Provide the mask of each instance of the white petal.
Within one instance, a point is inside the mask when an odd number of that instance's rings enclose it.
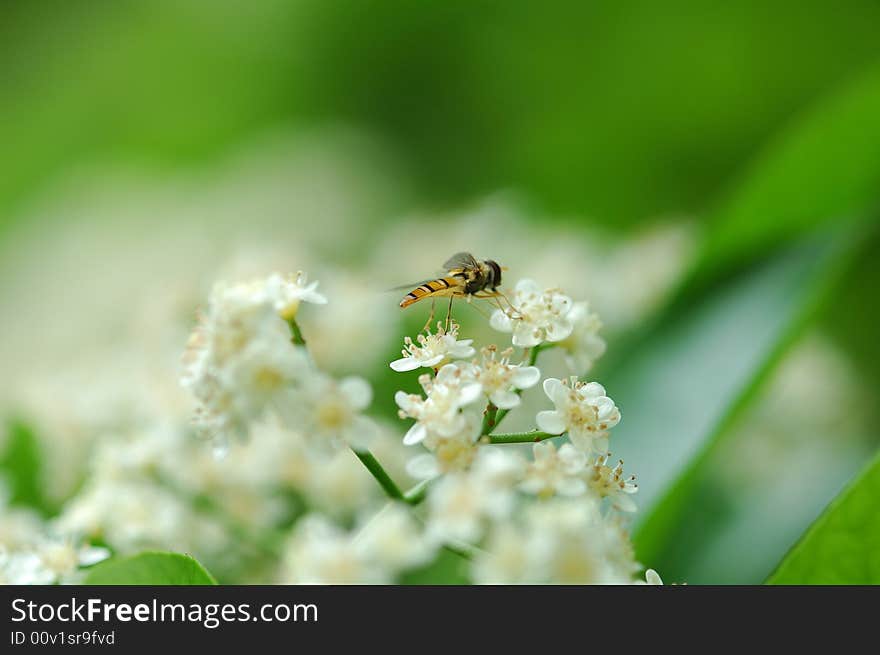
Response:
[[[637,506],[634,500],[629,495],[618,495],[613,502],[614,506],[621,511],[630,513],[637,511]]]
[[[553,378],[546,378],[543,384],[543,388],[546,395],[549,399],[555,403],[560,389],[565,391],[565,387],[559,379]]]
[[[587,301],[580,301],[572,304],[567,317],[572,323],[576,323],[587,316],[589,313],[589,307]]]
[[[467,340],[468,343],[463,342],[459,342],[449,349],[449,356],[457,358],[465,358],[473,356],[476,350],[468,344],[473,340]]]
[[[578,450],[571,443],[566,443],[561,446],[559,450],[559,456],[566,468],[570,471],[580,471],[585,467],[587,460],[586,454]]]
[[[587,488],[586,484],[581,478],[569,477],[561,480],[556,484],[556,489],[559,494],[567,496],[577,496],[583,494]]]
[[[458,400],[460,405],[468,405],[482,396],[482,386],[478,383],[467,383],[462,386],[459,392],[459,396]]]
[[[551,441],[537,442],[533,446],[533,457],[536,462],[546,460],[551,458],[555,455],[556,451],[554,444]]]
[[[454,379],[460,368],[454,363],[448,363],[439,369],[436,377],[436,381],[444,384],[450,381],[446,378]]]
[[[90,546],[82,546],[78,552],[78,561],[80,566],[90,566],[106,559],[111,555],[110,551],[106,548]]]
[[[372,399],[372,390],[368,382],[362,378],[353,376],[343,379],[339,384],[339,389],[348,400],[352,407],[358,410],[362,410],[369,406]]]
[[[501,409],[511,409],[519,405],[521,402],[519,395],[510,391],[498,391],[491,394],[490,397],[491,402],[497,407]]]
[[[535,385],[540,380],[541,372],[536,366],[527,366],[525,367],[517,367],[511,379],[512,385],[519,389],[527,389]]]
[[[403,440],[404,445],[413,445],[424,440],[427,435],[427,431],[423,425],[419,423],[415,423],[408,431],[404,437]]]
[[[441,363],[445,359],[446,355],[442,353],[421,362],[421,366],[426,367],[430,367],[432,368]]]
[[[465,416],[458,413],[454,413],[443,422],[436,422],[432,424],[432,430],[442,437],[455,437],[467,427]]]
[[[565,319],[562,319],[551,323],[545,328],[546,340],[553,342],[560,341],[570,336],[573,330],[573,326],[571,322]]]
[[[440,471],[435,456],[429,453],[424,453],[413,458],[408,461],[406,466],[406,470],[409,475],[415,479],[424,480],[433,478],[440,474]]]
[[[389,363],[390,367],[395,371],[400,372],[405,372],[414,370],[419,367],[418,361],[411,357],[404,357]]]
[[[572,300],[567,296],[557,293],[552,297],[551,306],[552,311],[559,314],[566,315],[570,313],[572,305]]]
[[[397,405],[405,412],[410,413],[414,406],[414,401],[410,394],[403,391],[397,391],[394,396],[394,399]]]
[[[583,452],[590,453],[593,448],[593,438],[589,433],[573,432],[569,432],[568,435],[570,441],[574,447]]]
[[[538,295],[542,294],[542,290],[538,284],[533,280],[525,278],[518,281],[515,287],[516,294],[531,294]]]
[[[597,382],[590,382],[582,386],[581,390],[584,395],[588,397],[592,397],[596,398],[605,396],[606,392],[605,388]]]
[[[662,579],[656,571],[652,569],[648,569],[645,574],[646,578],[646,583],[649,585],[663,585]]]
[[[494,311],[490,319],[490,326],[495,330],[508,333],[512,331],[512,321],[508,315],[499,309]]]
[[[541,343],[540,333],[533,325],[518,321],[513,328],[513,336],[512,340],[513,344],[519,347],[527,348],[535,346]]]
[[[325,296],[312,289],[310,284],[310,287],[303,291],[301,298],[303,301],[308,302],[315,304],[327,304],[328,300]],[[315,288],[318,283],[314,283]]]
[[[536,422],[539,429],[549,434],[562,434],[566,429],[566,424],[561,413],[554,411],[541,411],[536,416]]]

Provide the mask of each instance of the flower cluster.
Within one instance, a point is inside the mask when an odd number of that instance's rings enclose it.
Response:
[[[289,387],[300,379],[308,364],[304,350],[289,347],[291,333],[281,314],[294,315],[301,300],[325,301],[312,286],[302,287],[302,277],[291,279],[273,275],[268,278],[234,285],[218,284],[213,289],[207,309],[200,318],[200,324],[191,336],[183,359],[184,369],[181,381],[198,402],[194,422],[199,430],[212,438],[219,449],[224,450],[233,438],[246,438],[252,424],[263,417]]]
[[[401,573],[424,564],[435,554],[436,549],[426,537],[409,510],[398,504],[388,504],[365,524],[350,532],[319,514],[307,516],[300,520],[287,547],[281,574],[281,582],[293,584],[390,584]]]
[[[468,361],[466,351],[473,351],[471,340],[459,340],[460,327],[454,322],[449,332],[420,335],[418,348],[407,338],[403,358],[390,364],[395,371],[410,371],[421,365],[435,370],[418,377],[423,394],[396,393],[400,418],[413,420],[402,443],[425,450],[411,459],[408,470],[414,477],[429,480],[426,504],[426,533],[432,541],[479,550],[473,560],[473,580],[490,583],[629,583],[639,570],[625,528],[626,516],[637,509],[631,496],[638,490],[633,478],[623,475],[623,461],[609,467],[609,437],[622,415],[601,384],[574,378],[544,377],[543,391],[554,406],[534,415],[535,431],[504,434],[496,431],[505,414],[521,405],[521,393],[537,385],[543,376],[536,363],[538,353],[556,347],[564,352],[568,364],[586,371],[606,347],[598,333],[601,323],[585,302],[574,302],[559,289],[542,290],[533,280],[518,282],[506,309],[498,308],[490,318],[493,328],[512,334],[510,347],[484,346],[480,358]],[[497,445],[533,442],[531,457],[517,449]],[[565,439],[560,445],[550,440],[555,437]]]
[[[549,434],[558,435],[567,433],[572,443],[582,451],[589,452],[603,453],[607,451],[608,443],[608,430],[620,422],[620,413],[612,400],[606,396],[605,389],[596,382],[586,383],[579,381],[575,376],[563,381],[553,378],[546,379],[543,385],[545,394],[555,404],[555,409],[540,412],[536,417],[538,427]]]
[[[635,478],[623,476],[623,461],[609,467],[609,434],[622,418],[619,409],[598,382],[544,376],[537,360],[541,351],[562,350],[569,365],[586,372],[606,346],[598,333],[601,323],[585,302],[575,302],[559,289],[543,289],[529,279],[518,283],[506,307],[499,302],[489,324],[512,335],[510,346],[489,345],[477,350],[472,339],[461,338],[461,325],[451,320],[404,342],[401,357],[389,363],[392,370],[402,374],[422,370],[417,379],[422,393],[396,392],[398,418],[412,422],[398,443],[414,452],[405,471],[419,483],[404,493],[370,449],[379,445],[380,424],[363,414],[373,399],[370,384],[358,377],[335,378],[316,367],[296,319],[301,302],[326,302],[304,276],[273,276],[245,284],[217,286],[188,352],[183,383],[198,400],[197,425],[220,443],[255,430],[272,415],[297,446],[289,462],[317,462],[317,480],[328,480],[337,466],[344,476],[350,460],[338,459],[345,445],[351,448],[390,498],[381,508],[365,504],[343,522],[317,497],[306,495],[312,511],[298,520],[284,542],[279,575],[283,581],[297,583],[390,583],[435,559],[441,547],[470,552],[472,580],[485,583],[633,583],[639,571],[625,528],[627,516],[634,511]],[[505,433],[497,431],[506,414],[522,406],[522,395],[542,382],[543,391],[554,407],[536,412],[531,432]],[[78,517],[73,508],[66,513],[70,526],[86,533],[87,517]],[[503,444],[532,443],[531,453]],[[290,475],[301,487],[303,475],[295,466]]]
[[[374,425],[360,413],[371,403],[372,391],[367,381],[357,377],[348,377],[338,381],[314,367],[304,347],[296,318],[301,303],[325,304],[328,300],[317,292],[317,282],[308,283],[305,274],[283,276],[276,273],[247,283],[215,286],[206,312],[191,337],[184,359],[183,386],[190,390],[197,400],[195,422],[198,429],[212,438],[217,449],[224,453],[233,438],[244,439],[255,424],[272,411],[293,429],[301,432],[321,448],[336,449],[345,444],[367,448],[376,431]]]
[[[107,548],[92,546],[68,536],[60,536],[59,533],[42,530],[38,525],[38,521],[34,517],[28,526],[16,525],[17,521],[9,521],[0,534],[0,584],[41,585],[74,583],[81,579],[84,568],[91,566],[109,557],[110,552]],[[24,526],[25,530],[15,530]]]
[[[418,334],[417,339],[418,345],[408,336],[404,340],[403,358],[393,361],[390,365],[393,370],[400,372],[410,371],[421,367],[438,368],[444,363],[454,359],[463,359],[471,356],[476,352],[471,346],[473,339],[458,340],[459,326],[453,322],[448,333],[441,323],[437,323],[437,333],[432,334],[428,331],[426,335]]]
[[[602,325],[597,314],[591,311],[587,301],[574,302],[559,289],[542,289],[534,280],[525,279],[516,284],[510,306],[498,309],[492,314],[490,324],[501,332],[512,333],[513,346],[531,348],[546,342],[557,345],[564,350],[569,368],[579,374],[588,373],[596,359],[603,355],[606,349],[606,342],[598,335]]]

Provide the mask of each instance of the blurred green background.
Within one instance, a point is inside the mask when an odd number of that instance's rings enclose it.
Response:
[[[464,2],[265,0],[250,3],[197,0],[30,2],[7,0],[0,5],[0,242],[61,179],[111,163],[166,177],[203,170],[275,132],[306,134],[340,125],[368,135],[402,184],[389,204],[396,213],[371,217],[379,222],[416,209],[454,213],[499,190],[514,189],[546,229],[601,230],[622,239],[656,223],[684,217],[696,230],[696,254],[666,305],[641,325],[611,337],[608,357],[596,372],[623,409],[621,453],[640,478],[647,511],[698,454],[701,473],[688,482],[687,500],[663,526],[651,525],[650,548],[636,545],[665,579],[694,582],[760,582],[817,513],[880,443],[875,399],[880,385],[877,286],[880,281],[876,212],[880,201],[880,3],[864,0],[780,2]],[[782,370],[789,350],[820,340],[818,351],[832,347],[854,384],[835,409],[859,418],[855,425],[797,419],[804,398],[828,403],[821,376],[795,400],[774,444],[813,429],[812,441],[829,447],[801,470],[783,447],[760,452],[768,467],[758,483],[725,462],[741,460],[753,413],[786,414],[767,408],[767,389],[786,389]],[[683,407],[708,407],[693,419],[651,413],[663,400],[652,396],[647,382],[672,386],[688,375],[698,384],[682,384]],[[680,419],[687,445],[656,456],[645,443]],[[763,485],[781,470],[794,472],[794,492]],[[700,384],[731,370],[727,385]],[[720,343],[729,345],[728,358],[713,359]],[[699,340],[718,328],[718,342]]]
[[[876,36],[880,7],[874,1],[814,2],[560,2],[424,2],[344,0],[333,2],[266,0],[250,3],[192,0],[50,2],[8,2],[0,6],[0,137],[4,154],[0,176],[0,206],[4,219],[54,175],[96,158],[125,157],[155,167],[191,166],[209,160],[270,127],[345,122],[375,130],[406,163],[424,200],[449,205],[498,188],[515,187],[555,213],[583,215],[602,224],[625,227],[660,214],[685,212],[706,215],[770,138],[820,97],[848,81],[880,54]]]

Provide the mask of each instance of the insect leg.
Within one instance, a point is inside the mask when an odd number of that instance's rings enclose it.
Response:
[[[499,303],[501,302],[497,300],[500,294],[498,292],[484,291],[473,295],[474,298],[485,299],[491,301],[494,306],[504,311],[504,307]]]
[[[481,308],[478,304],[470,302],[470,299],[476,296],[470,295],[468,297],[468,303],[485,318],[488,320],[491,320],[491,316]]]
[[[450,298],[447,312],[445,326],[446,324],[445,330],[448,334],[450,328],[451,316],[452,306],[454,298],[454,295],[451,295]]]
[[[503,312],[510,314],[513,312],[514,316],[521,314],[517,308],[513,305],[506,295],[502,292],[496,290],[494,291],[485,291],[480,294],[474,294],[474,297],[493,301],[492,304]],[[507,303],[509,310],[502,305],[499,298],[503,299]]]
[[[430,333],[430,327],[435,315],[435,310],[436,298],[431,297],[431,307],[428,319],[422,329],[425,332]]]
[[[504,293],[500,291],[495,292],[506,302],[510,309],[518,315],[521,315],[521,312],[518,310]]]

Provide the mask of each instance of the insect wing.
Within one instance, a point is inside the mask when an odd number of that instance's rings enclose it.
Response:
[[[462,270],[470,270],[478,268],[478,263],[472,254],[465,252],[458,252],[451,257],[443,264],[444,268],[449,271],[461,269]]]

